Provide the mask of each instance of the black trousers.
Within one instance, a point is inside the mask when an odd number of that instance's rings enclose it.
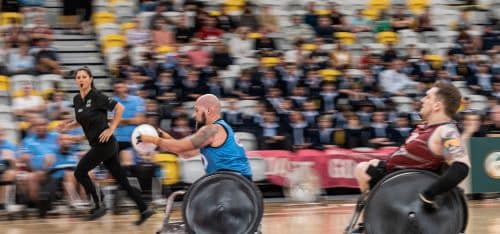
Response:
[[[100,205],[99,199],[94,185],[89,177],[88,172],[97,166],[102,162],[105,167],[111,174],[117,182],[121,189],[125,190],[130,198],[136,203],[141,212],[147,209],[147,206],[141,197],[140,191],[134,187],[131,186],[126,176],[125,172],[121,166],[118,159],[118,142],[113,138],[106,143],[94,145],[87,153],[79,162],[74,173],[76,179],[83,186],[86,191],[93,199],[96,205]]]

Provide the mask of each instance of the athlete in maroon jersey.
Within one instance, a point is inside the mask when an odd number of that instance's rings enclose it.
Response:
[[[426,96],[422,98],[422,105],[420,113],[425,123],[417,127],[408,138],[405,143],[399,150],[392,154],[387,161],[383,161],[375,159],[368,162],[359,163],[356,168],[355,173],[360,188],[363,193],[367,192],[371,188],[388,173],[392,172],[399,169],[422,169],[436,172],[445,165],[449,165],[449,168],[442,174],[438,180],[419,194],[422,201],[428,205],[433,205],[435,196],[445,192],[455,187],[467,176],[469,169],[469,162],[468,157],[462,145],[459,132],[452,118],[460,106],[461,96],[458,90],[451,84],[438,82],[432,88],[427,91]]]

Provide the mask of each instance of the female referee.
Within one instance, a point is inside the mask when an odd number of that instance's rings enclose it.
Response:
[[[96,90],[93,84],[93,79],[91,71],[87,67],[83,67],[76,70],[74,74],[80,92],[73,99],[76,120],[69,120],[63,123],[59,126],[59,130],[63,131],[81,126],[89,143],[91,148],[83,158],[79,161],[74,174],[76,179],[85,189],[94,202],[94,206],[88,219],[93,220],[103,216],[106,212],[106,207],[100,202],[95,188],[88,174],[90,170],[96,167],[102,162],[106,168],[118,183],[136,203],[140,212],[140,218],[134,223],[138,226],[155,213],[149,208],[142,199],[139,191],[131,186],[122,167],[120,166],[118,158],[118,143],[113,134],[120,121],[124,109],[123,105],[108,97]],[[107,113],[114,110],[115,112],[113,119],[108,124]]]

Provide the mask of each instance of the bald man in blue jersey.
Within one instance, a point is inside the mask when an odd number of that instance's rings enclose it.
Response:
[[[194,134],[181,139],[173,139],[167,134],[160,130],[163,138],[147,135],[141,135],[139,140],[143,142],[156,144],[163,149],[177,154],[187,158],[201,154],[203,159],[203,163],[207,174],[213,173],[219,171],[233,171],[238,173],[252,181],[252,175],[250,165],[243,146],[238,142],[232,129],[225,121],[221,119],[221,104],[217,97],[211,94],[207,94],[199,97],[196,101],[193,114],[195,118],[197,126],[200,129]]]

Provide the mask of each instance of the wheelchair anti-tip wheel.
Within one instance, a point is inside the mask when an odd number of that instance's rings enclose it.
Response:
[[[462,192],[456,188],[448,192],[437,197],[436,201],[438,208],[434,210],[425,209],[422,204],[418,196],[419,193],[438,178],[437,174],[428,171],[418,170],[402,170],[390,174],[383,178],[373,189],[368,196],[364,213],[364,221],[367,234],[406,234],[410,233],[429,234],[442,233],[453,234],[464,233],[467,224],[468,214],[466,202]]]
[[[186,233],[207,234],[249,234],[257,232],[263,215],[263,201],[262,196],[258,188],[248,179],[236,173],[225,171],[223,172],[218,172],[204,176],[191,185],[185,195],[182,210]]]

